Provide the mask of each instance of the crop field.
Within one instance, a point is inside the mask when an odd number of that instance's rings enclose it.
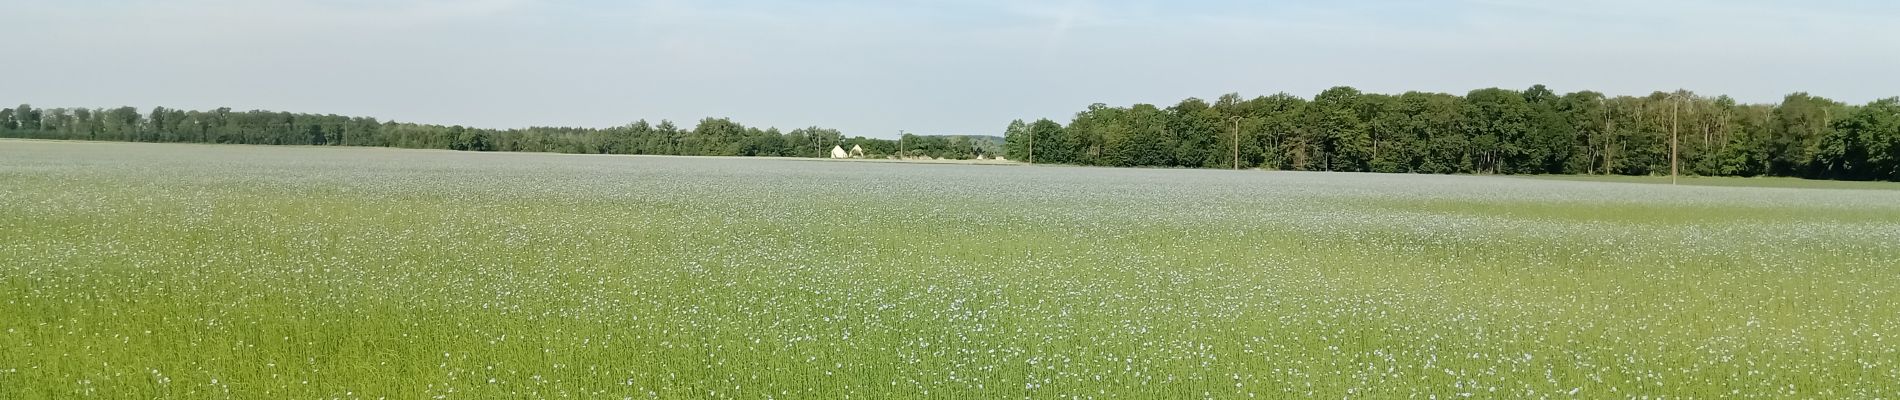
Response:
[[[0,141],[0,398],[426,399],[537,398],[953,399],[1018,398],[1900,398],[1900,191],[1688,186],[1489,177],[833,162],[812,160],[504,154],[380,149]]]
[[[1683,176],[1674,181],[1668,176],[1580,175],[1547,175],[1529,177],[1538,179],[1658,184],[1673,184],[1700,186],[1754,187],[1775,188],[1836,189],[1889,190],[1900,190],[1900,182],[1824,180],[1784,177],[1723,177]]]

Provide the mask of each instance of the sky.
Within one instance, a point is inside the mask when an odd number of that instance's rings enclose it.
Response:
[[[822,0],[787,2],[754,0],[467,0],[0,0],[0,37],[10,38],[0,61],[0,101],[47,107],[140,107],[266,109],[496,128],[539,126],[610,126],[668,119],[688,128],[702,117],[729,117],[748,126],[836,128],[851,136],[894,137],[900,130],[926,134],[1000,134],[1012,119],[1049,118],[1063,123],[1091,103],[1169,105],[1187,97],[1214,98],[1229,92],[1249,97],[1285,92],[1307,98],[1331,86],[1348,85],[1369,92],[1425,91],[1459,93],[1486,87],[1524,88],[1542,83],[1559,92],[1591,90],[1622,96],[1681,89],[1767,104],[1797,90],[1856,104],[1900,93],[1900,1],[1642,0],[1450,1]]]

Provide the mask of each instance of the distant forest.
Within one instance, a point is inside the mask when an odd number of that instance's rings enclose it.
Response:
[[[1230,93],[1210,103],[1194,97],[1165,108],[1144,104],[1116,108],[1097,103],[1078,113],[1066,126],[1050,120],[1012,122],[1006,130],[1008,158],[1033,162],[1088,165],[1436,173],[1669,175],[1673,165],[1684,175],[1727,176],[1776,176],[1860,180],[1900,180],[1900,97],[1855,106],[1803,93],[1788,94],[1780,104],[1739,104],[1728,96],[1707,97],[1684,91],[1613,97],[1590,91],[1558,94],[1539,84],[1526,90],[1478,89],[1463,95],[1416,92],[1393,95],[1363,93],[1351,87],[1330,88],[1309,100],[1284,93],[1248,99]]]
[[[145,114],[130,106],[107,109],[63,108],[38,109],[25,104],[9,109],[0,109],[0,137],[108,141],[337,146],[368,146],[475,151],[556,152],[560,153],[742,156],[829,157],[832,146],[861,146],[868,157],[894,157],[902,150],[906,157],[963,159],[999,154],[1002,146],[1000,138],[988,136],[945,136],[905,134],[900,140],[845,136],[837,130],[817,127],[799,128],[784,133],[776,128],[749,127],[725,118],[705,118],[688,130],[665,120],[653,125],[644,120],[609,128],[537,127],[505,130],[381,121],[374,118],[264,111],[236,111],[226,108],[204,111],[155,107]]]
[[[602,128],[539,127],[504,130],[382,121],[372,118],[262,111],[152,109],[144,114],[131,107],[106,109],[18,107],[0,110],[0,137],[111,141],[368,146],[488,151],[739,156],[827,157],[832,146],[862,146],[869,157],[921,157],[962,159],[1001,154],[1018,161],[1101,166],[1226,168],[1411,173],[1666,175],[1781,176],[1829,179],[1900,181],[1900,97],[1854,106],[1804,93],[1789,94],[1778,104],[1741,104],[1726,96],[1707,97],[1684,91],[1613,97],[1590,91],[1558,94],[1539,84],[1523,91],[1488,87],[1459,95],[1417,92],[1394,95],[1363,93],[1351,87],[1334,87],[1308,99],[1284,93],[1247,99],[1229,93],[1211,103],[1194,97],[1165,108],[1143,103],[1121,108],[1094,103],[1065,125],[1048,119],[1010,122],[1000,143],[990,136],[930,136],[906,134],[899,140],[845,136],[837,130],[815,127],[790,130],[751,127],[723,118],[705,118],[687,130],[667,121]]]

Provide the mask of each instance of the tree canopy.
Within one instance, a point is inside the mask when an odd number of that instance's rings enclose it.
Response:
[[[776,128],[750,127],[726,118],[704,118],[690,129],[682,129],[669,120],[654,124],[643,120],[608,128],[534,127],[521,129],[496,129],[380,121],[374,118],[266,111],[192,110],[155,107],[144,113],[130,106],[108,109],[63,108],[41,109],[24,104],[0,110],[0,137],[79,140],[333,146],[370,146],[485,151],[733,156],[829,157],[831,146],[861,146],[870,157],[897,156],[898,140],[845,136],[838,130],[813,126],[782,132]],[[1001,143],[971,136],[930,136],[908,135],[905,146],[911,156],[960,159],[1000,153]]]
[[[1010,121],[1000,137],[902,135],[900,139],[848,137],[836,130],[813,126],[786,131],[748,126],[726,118],[704,118],[688,130],[664,119],[656,124],[643,120],[608,128],[543,127],[496,129],[380,121],[374,118],[266,111],[192,110],[155,107],[144,113],[135,108],[0,108],[0,137],[87,140],[425,148],[482,151],[739,156],[828,157],[831,146],[861,146],[870,157],[974,158],[1000,156],[1037,163],[1137,167],[1246,168],[1407,173],[1668,175],[1674,166],[1689,176],[1788,176],[1809,178],[1900,181],[1900,97],[1855,106],[1805,93],[1789,94],[1777,104],[1741,104],[1726,96],[1705,96],[1686,91],[1655,92],[1645,96],[1612,96],[1590,91],[1559,93],[1539,84],[1524,90],[1485,88],[1462,94],[1411,92],[1395,95],[1368,93],[1346,86],[1330,88],[1309,99],[1285,93],[1250,98],[1228,93],[1211,102],[1192,97],[1168,106],[1091,104],[1064,123],[1047,119]]]
[[[1244,99],[1237,94],[1225,94],[1212,104],[1191,97],[1165,109],[1146,104],[1117,107],[1096,103],[1075,114],[1066,126],[1045,120],[1032,124],[1013,122],[1005,131],[1011,158],[1028,161],[1028,141],[1034,137],[1034,162],[1106,166],[1251,168],[1409,173],[1669,175],[1673,142],[1681,174],[1713,176],[1786,176],[1829,179],[1900,180],[1900,98],[1881,99],[1858,107],[1804,93],[1790,94],[1778,104],[1740,104],[1726,96],[1707,97],[1686,91],[1656,92],[1646,96],[1611,96],[1589,91],[1558,93],[1538,84],[1524,90],[1485,88],[1460,95],[1416,92],[1393,95],[1365,93],[1350,87],[1332,87],[1307,100],[1287,93]]]

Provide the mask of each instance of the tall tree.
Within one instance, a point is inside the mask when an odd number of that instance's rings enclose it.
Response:
[[[1029,137],[1042,144],[1040,148],[1034,148],[1037,152],[1034,162],[1044,162],[1050,151],[1054,150],[1060,155],[1065,157],[1073,155],[1072,144],[1073,140],[1066,134],[1063,125],[1047,119],[1038,119],[1025,127]],[[1033,161],[1028,159],[1018,159],[1027,162]]]
[[[14,129],[29,131],[35,131],[40,129],[40,111],[27,104],[21,104],[14,109],[13,116],[14,121],[13,126]]]
[[[1172,165],[1205,168],[1209,168],[1227,164],[1228,152],[1227,147],[1220,145],[1228,140],[1221,139],[1228,132],[1223,127],[1225,121],[1223,115],[1206,102],[1197,98],[1188,98],[1167,109],[1166,133],[1161,136],[1172,144],[1161,146],[1171,150]]]
[[[1564,105],[1561,97],[1539,83],[1521,93],[1529,109],[1526,124],[1527,133],[1519,147],[1524,151],[1523,163],[1515,172],[1553,174],[1566,172],[1566,167],[1571,158],[1571,152],[1575,150],[1575,126],[1566,119],[1563,112]]]
[[[1521,94],[1507,89],[1489,88],[1471,91],[1467,96],[1464,111],[1463,126],[1472,139],[1471,145],[1477,172],[1490,173],[1510,173],[1533,172],[1534,168],[1524,168],[1528,165],[1534,166],[1524,145],[1529,127],[1530,108]]]
[[[1900,161],[1900,99],[1890,98],[1872,102],[1864,106],[1852,109],[1849,113],[1833,123],[1830,131],[1821,139],[1816,158],[1820,176],[1841,179],[1871,179],[1894,180],[1897,168],[1896,161]]]
[[[1295,169],[1315,169],[1331,171],[1365,171],[1371,157],[1370,138],[1364,118],[1366,114],[1361,92],[1351,87],[1341,86],[1328,89],[1315,97],[1306,114],[1306,131],[1310,136],[1310,142],[1317,154],[1317,160],[1302,160]]]
[[[1786,96],[1781,104],[1775,108],[1772,114],[1770,157],[1770,172],[1778,174],[1804,176],[1815,176],[1819,170],[1814,163],[1820,150],[1820,140],[1828,134],[1828,126],[1833,110],[1838,104],[1828,99],[1812,96],[1806,93],[1796,93]]]
[[[1023,160],[1028,160],[1028,153],[1033,145],[1028,125],[1021,118],[1011,121],[1004,130],[1005,144],[1005,156],[1010,159]]]

